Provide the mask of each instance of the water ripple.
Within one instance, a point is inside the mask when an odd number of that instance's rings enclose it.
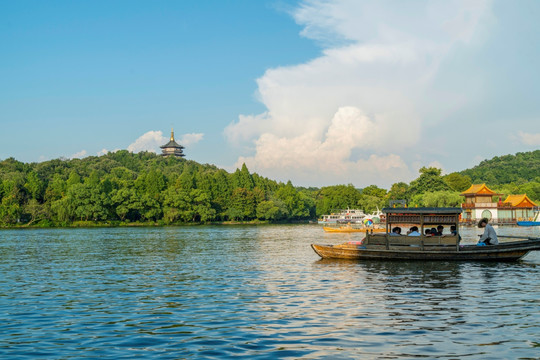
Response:
[[[181,228],[12,230],[0,231],[0,357],[14,359],[111,357],[120,359],[143,358],[185,359],[247,357],[251,359],[289,358],[376,359],[425,358],[433,359],[536,358],[540,347],[539,276],[540,253],[531,254],[523,262],[498,264],[437,262],[361,262],[320,260],[309,247],[309,243],[338,243],[355,238],[351,235],[324,234],[318,226],[290,226],[196,227]],[[463,234],[474,240],[475,228]],[[513,233],[518,229],[509,227],[498,230]]]

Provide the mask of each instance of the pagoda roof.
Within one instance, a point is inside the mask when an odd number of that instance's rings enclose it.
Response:
[[[176,143],[174,139],[172,139],[166,144],[159,147],[163,149],[166,148],[178,148],[182,149],[185,148],[177,143]]]
[[[510,203],[513,207],[522,207],[531,208],[537,206],[539,206],[532,201],[533,200],[530,200],[526,194],[522,194],[518,195],[509,195],[504,202],[506,203]]]
[[[492,196],[503,195],[501,194],[496,193],[487,187],[485,183],[482,184],[475,184],[471,185],[471,187],[460,194],[461,196],[476,195],[487,195]]]

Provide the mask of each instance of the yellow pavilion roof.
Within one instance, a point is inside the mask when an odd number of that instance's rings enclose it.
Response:
[[[526,194],[521,194],[519,195],[509,195],[504,202],[506,203],[510,203],[513,207],[534,207],[539,205],[535,204],[532,200],[530,200]]]
[[[459,194],[463,196],[470,195],[490,195],[492,196],[501,195],[501,194],[496,193],[487,187],[485,183],[481,184],[472,184],[470,188],[466,190],[463,193]]]

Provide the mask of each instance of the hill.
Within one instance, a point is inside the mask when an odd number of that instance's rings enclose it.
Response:
[[[314,214],[314,205],[312,199],[293,187],[291,183],[284,184],[250,173],[245,165],[231,174],[212,165],[202,165],[193,161],[172,157],[166,158],[149,152],[133,153],[123,150],[102,156],[68,160],[58,159],[37,163],[23,163],[11,158],[0,161],[0,225],[9,226],[20,224],[40,224],[44,226],[65,226],[76,222],[119,223],[147,223],[168,224],[194,222],[268,220],[297,220],[311,218]]]
[[[533,181],[540,182],[540,150],[536,150],[531,152],[517,153],[514,155],[505,155],[482,161],[476,167],[458,172],[462,175],[470,177],[472,183],[486,183],[492,186],[514,183],[518,184]]]

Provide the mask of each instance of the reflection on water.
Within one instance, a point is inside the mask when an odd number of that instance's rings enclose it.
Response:
[[[12,359],[101,357],[128,358],[226,358],[240,356],[251,358],[329,358],[346,359],[369,358],[536,358],[540,347],[539,276],[540,253],[535,253],[516,263],[353,261],[321,260],[309,247],[310,243],[336,243],[358,239],[358,234],[326,234],[316,225],[291,225],[287,226],[196,227],[127,229],[68,229],[0,231],[0,357]],[[538,236],[535,229],[504,227],[498,233]],[[478,228],[464,228],[463,233],[466,242],[475,243]]]

